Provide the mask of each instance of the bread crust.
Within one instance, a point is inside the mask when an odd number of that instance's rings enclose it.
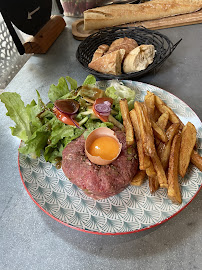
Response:
[[[101,44],[98,48],[93,55],[92,61],[94,61],[100,57],[102,57],[107,50],[108,52],[109,46],[106,44]]]
[[[117,39],[114,41],[112,43],[109,47],[108,51],[105,53],[107,54],[120,49],[124,49],[125,51],[125,55],[124,57],[129,54],[129,52],[133,50],[134,48],[138,47],[138,46],[137,42],[133,39],[126,37]]]
[[[98,58],[94,61],[91,61],[88,65],[88,67],[97,71],[105,74],[120,75],[122,72],[122,70],[121,70],[123,58],[125,54],[125,50],[124,49],[120,49],[120,50],[115,51]]]

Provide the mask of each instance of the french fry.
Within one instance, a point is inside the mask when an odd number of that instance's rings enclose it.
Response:
[[[143,118],[142,109],[141,103],[136,101],[134,104],[134,108],[136,113],[139,129],[140,138],[141,138],[143,145],[145,140],[146,142],[146,134],[144,126]]]
[[[146,173],[149,177],[153,177],[157,175],[153,165],[151,161],[151,165],[147,168],[146,169]]]
[[[145,154],[142,146],[142,142],[140,141],[135,142],[137,143],[137,148],[139,160],[139,169],[142,170],[146,170],[151,164],[151,162],[150,157],[149,157],[146,155]]]
[[[168,188],[166,175],[156,151],[154,141],[153,133],[150,121],[146,110],[146,106],[142,105],[138,102],[135,102],[134,107],[136,111],[137,115],[138,122],[140,125],[140,132],[143,143],[143,148],[146,155],[150,156],[151,159],[155,170],[156,171],[160,187],[163,187]]]
[[[191,160],[192,164],[194,164],[201,172],[202,170],[202,158],[194,149],[191,156]]]
[[[140,130],[137,117],[136,111],[134,109],[130,111],[130,115],[131,121],[132,122],[135,134],[136,141],[138,154],[139,160],[139,169],[141,170],[145,170],[150,166],[151,162],[149,157],[145,155],[143,148],[142,140],[141,139]]]
[[[178,172],[179,156],[180,144],[181,140],[181,136],[180,134],[176,134],[173,140],[169,162],[168,175],[168,196],[172,201],[172,202],[181,204],[182,200],[179,183],[178,180]]]
[[[164,103],[159,97],[148,91],[145,97],[144,103],[138,102],[134,102],[134,109],[129,113],[134,130],[137,145],[139,160],[139,166],[140,170],[135,177],[131,184],[136,186],[141,185],[145,176],[148,176],[150,192],[152,193],[156,191],[159,187],[164,188],[168,188],[168,197],[175,203],[181,203],[182,200],[178,178],[179,173],[183,178],[186,173],[190,161],[198,168],[202,171],[202,157],[193,149],[196,145],[196,130],[193,124],[189,123],[185,126],[171,108]],[[166,174],[166,172],[168,168],[168,180]]]
[[[189,165],[193,149],[195,145],[196,141],[196,129],[194,125],[192,123],[188,122],[184,127],[181,134],[182,136],[180,151],[179,160],[179,174],[183,177],[185,176],[187,169]]]
[[[168,124],[169,117],[169,113],[168,112],[164,112],[166,113],[161,114],[158,119],[156,123],[164,132],[166,128],[166,127]],[[160,145],[161,140],[159,138],[155,137],[155,143],[158,148],[159,143]]]
[[[149,184],[150,192],[153,193],[157,190],[159,189],[159,184],[157,176],[153,176],[155,177],[149,177]]]
[[[150,156],[150,157],[154,155],[155,151],[155,147],[153,133],[150,121],[149,120],[147,112],[146,107],[144,104],[140,104],[142,103],[136,101],[134,104],[134,107],[136,111],[137,115],[138,122],[140,129],[140,135],[142,140],[143,146],[144,151],[146,155]]]
[[[155,96],[155,104],[159,111],[162,113],[168,112],[169,114],[169,120],[173,123],[181,123],[180,119],[177,116],[172,110],[172,109],[165,104],[158,96]]]
[[[163,130],[165,130],[168,123],[169,117],[169,113],[167,110],[165,113],[161,114],[162,115],[158,118],[157,123],[157,125]]]
[[[168,139],[168,141],[172,140],[175,135],[179,132],[180,124],[181,123],[175,123],[177,124],[173,124],[167,129],[166,134],[166,135]]]
[[[165,144],[161,143],[159,144],[157,152],[160,159],[162,165],[165,171],[167,170],[168,166],[169,158],[171,149],[172,141],[175,135],[178,133],[179,129],[180,123],[176,123],[171,125],[166,132],[166,135],[168,139],[168,142]]]
[[[139,170],[133,179],[131,183],[131,185],[140,186],[141,186],[145,178],[146,174],[146,172],[141,170]]]
[[[145,97],[144,102],[147,108],[150,119],[154,120],[155,104],[155,95],[151,92],[147,91],[147,95]]]
[[[126,99],[123,99],[119,101],[121,112],[123,120],[123,124],[125,128],[126,138],[126,142],[127,146],[133,145],[134,143],[134,133],[133,128],[129,114],[128,104]]]
[[[155,123],[157,121],[162,114],[157,108],[155,105],[154,117]]]
[[[156,152],[155,151],[155,155],[152,157],[151,157],[153,165],[154,165],[154,169],[156,170],[158,180],[160,187],[167,188],[168,186],[167,180],[164,169],[163,168],[160,160]]]
[[[151,122],[153,130],[155,137],[159,139],[161,141],[165,143],[167,142],[167,137],[165,131],[153,121],[151,119]]]

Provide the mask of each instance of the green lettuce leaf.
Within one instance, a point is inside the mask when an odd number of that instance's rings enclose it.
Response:
[[[77,81],[76,80],[71,78],[72,77],[66,76],[66,80],[70,83],[71,90],[76,90],[77,88]]]
[[[67,125],[63,123],[56,118],[52,126],[50,138],[49,136],[49,146],[53,146],[57,144],[60,140],[67,137],[69,142],[74,139],[80,136],[84,131],[83,129],[79,129],[74,126]]]
[[[26,109],[27,112],[29,117],[31,133],[33,134],[36,130],[42,126],[42,124],[39,118],[37,117],[36,117],[40,112],[45,110],[47,107],[43,102],[38,91],[35,92],[37,92],[38,100],[38,104],[37,104],[34,99],[30,104],[27,104]]]
[[[27,141],[25,146],[19,148],[19,152],[23,154],[31,154],[34,158],[35,156],[39,157],[41,153],[41,151],[47,144],[48,139],[50,135],[50,131],[44,130],[38,129],[40,130],[35,131],[30,139]]]
[[[70,92],[69,89],[67,82],[64,77],[62,77],[58,80],[58,84],[57,86],[53,84],[51,85],[48,93],[48,98],[49,96],[50,101],[54,102],[58,99],[59,99],[63,96],[69,93]]]
[[[55,121],[60,121],[55,117],[52,118],[52,119],[48,121],[33,133],[31,137],[26,141],[24,146],[22,146],[19,150],[20,153],[27,154],[32,154],[33,156],[37,156],[39,157],[41,153],[41,149],[42,151],[46,146],[48,143],[49,138],[51,134],[52,126],[53,125]]]
[[[96,82],[96,78],[92,75],[91,74],[87,76],[83,83],[83,87],[85,85],[92,85],[90,84],[94,85]]]
[[[36,104],[32,101],[29,108],[26,109],[24,103],[21,99],[20,95],[16,93],[7,92],[3,92],[0,96],[1,101],[4,103],[6,108],[7,108],[7,112],[6,115],[9,116],[15,122],[16,126],[14,127],[10,127],[13,136],[15,136],[24,141],[27,141],[29,137],[30,139],[31,134],[30,121],[30,114],[29,112]]]
[[[83,133],[85,140],[90,133],[91,132],[95,129],[99,128],[100,127],[104,127],[113,128],[114,125],[110,122],[102,122],[98,120],[94,120],[90,119],[85,123],[84,127],[85,126],[87,130],[84,133],[84,135]]]
[[[62,152],[68,143],[77,138],[81,136],[81,135],[84,131],[84,129],[79,129],[73,126],[68,126],[64,124],[56,119],[55,120],[54,124],[53,122],[51,133],[48,140],[49,142],[48,146],[45,147],[44,156],[46,161],[48,161],[53,163],[59,158],[57,157],[62,157]]]
[[[114,100],[114,104],[118,104],[120,100],[126,98],[128,102],[129,108],[130,111],[132,109],[135,97],[135,91],[126,86],[119,82],[115,80],[114,79],[111,83],[110,87],[107,88],[105,92],[106,96],[110,97]]]
[[[135,91],[126,86],[119,82],[115,80],[113,80],[110,85],[106,90],[105,92],[106,96],[111,97],[113,100],[113,109],[117,111],[118,112],[116,116],[115,117],[117,120],[121,122],[122,121],[122,117],[120,109],[119,102],[122,99],[127,99],[128,105],[129,110],[132,110],[134,107]]]

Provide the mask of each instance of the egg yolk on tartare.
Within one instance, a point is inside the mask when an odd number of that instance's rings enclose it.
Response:
[[[118,155],[119,151],[119,145],[115,139],[109,136],[105,136],[97,138],[92,142],[92,143],[89,149],[89,153],[93,156],[99,156],[103,159],[107,160],[111,160],[115,158]]]

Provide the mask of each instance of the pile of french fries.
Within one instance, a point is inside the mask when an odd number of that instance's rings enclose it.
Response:
[[[143,103],[135,100],[134,107],[129,113],[127,102],[125,99],[120,100],[120,105],[126,136],[126,142],[128,146],[133,145],[136,141],[139,163],[139,169],[132,182],[130,183],[133,185],[140,186],[147,177],[149,181],[150,192],[153,193],[160,188],[166,188],[168,197],[175,203],[182,204],[182,199],[180,185],[178,176],[184,177],[187,171],[190,162],[192,162],[198,169],[202,171],[202,157],[195,151],[196,143],[196,129],[192,123],[188,122],[185,126],[171,108],[166,105],[158,96],[148,90]]]

